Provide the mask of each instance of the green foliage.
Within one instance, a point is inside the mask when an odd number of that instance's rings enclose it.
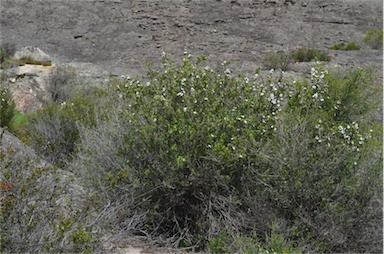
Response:
[[[214,70],[205,65],[204,56],[194,60],[187,53],[179,64],[164,56],[161,70],[150,69],[144,80],[127,78],[114,80],[109,87],[111,110],[91,127],[80,129],[81,142],[77,155],[69,167],[100,197],[101,210],[109,208],[110,215],[101,223],[119,225],[122,231],[143,232],[153,237],[161,237],[175,246],[192,246],[204,248],[207,244],[216,252],[232,251],[232,245],[223,244],[228,237],[219,235],[229,229],[243,233],[243,248],[288,252],[300,249],[319,252],[368,251],[368,246],[379,249],[380,234],[371,230],[381,218],[381,208],[374,207],[372,200],[381,190],[381,177],[372,177],[381,174],[382,142],[377,143],[370,140],[382,140],[370,120],[371,104],[380,100],[368,90],[372,82],[372,73],[366,69],[343,74],[331,74],[319,68],[313,68],[309,78],[292,82],[271,76],[249,78],[242,74],[234,76],[226,63]],[[275,218],[282,222],[277,233],[271,224]],[[256,241],[248,234],[252,229],[260,239]],[[371,240],[363,236],[369,233]]]
[[[317,61],[330,61],[331,58],[329,57],[327,52],[311,48],[301,48],[287,52],[281,51],[277,52],[273,52],[269,54],[264,57],[262,63],[264,68],[284,71],[288,70],[291,63],[294,62],[308,62],[316,60]],[[348,48],[356,45],[350,45],[348,43]]]
[[[12,119],[15,114],[15,107],[16,105],[13,99],[8,87],[1,81],[0,82],[0,127],[10,126],[9,125]]]
[[[262,156],[269,175],[276,176],[263,180],[269,188],[263,191],[279,211],[278,214],[290,219],[290,227],[295,228],[297,240],[313,242],[313,247],[317,252],[340,251],[346,246],[359,252],[363,244],[359,243],[364,234],[356,228],[363,226],[354,219],[346,219],[348,213],[355,219],[364,217],[363,221],[367,222],[364,213],[369,206],[367,202],[375,196],[382,181],[377,180],[374,187],[367,189],[364,182],[372,177],[368,175],[381,175],[380,160],[371,160],[366,149],[380,157],[381,146],[374,146],[375,153],[370,146],[372,134],[368,129],[374,127],[364,116],[368,113],[364,104],[369,102],[359,101],[366,98],[367,93],[360,94],[361,89],[367,89],[367,83],[371,82],[369,70],[359,70],[341,77],[314,70],[310,82],[297,82],[295,90],[291,95],[284,115],[281,116],[275,139],[263,148]],[[374,213],[377,221],[381,217],[377,209]],[[350,93],[348,98],[344,97],[344,93]],[[349,110],[348,107],[359,107]],[[337,225],[335,230],[331,225]]]
[[[208,245],[211,252],[216,253],[242,253],[246,254],[259,253],[267,254],[272,253],[303,253],[297,248],[293,247],[292,243],[286,240],[278,225],[274,222],[271,227],[271,232],[266,235],[264,242],[260,241],[260,237],[258,237],[255,231],[248,235],[237,234],[232,231],[228,232],[223,231],[219,234],[211,239]]]
[[[382,49],[383,47],[383,30],[381,29],[378,29],[374,30],[369,30],[364,36],[363,41],[369,46],[373,49]]]
[[[21,138],[33,147],[39,154],[43,155],[45,159],[54,164],[61,165],[67,161],[75,151],[76,145],[80,138],[78,129],[80,124],[86,127],[95,126],[95,109],[97,104],[102,104],[102,93],[96,88],[91,88],[67,101],[60,104],[56,103],[51,103],[44,108],[35,112],[29,116],[26,125],[27,130]]]
[[[271,69],[278,70],[287,71],[292,61],[291,55],[289,53],[280,51],[281,52],[273,52],[264,57],[262,63],[265,69]]]
[[[330,47],[331,50],[360,50],[361,48],[361,46],[356,43],[357,42],[352,41],[347,43],[343,42],[336,44]]]
[[[15,113],[9,124],[9,130],[16,135],[20,137],[22,137],[26,132],[26,128],[28,121],[29,114],[24,114],[16,110],[15,109]]]
[[[332,59],[331,58],[326,51],[316,49],[312,48],[299,48],[297,49],[292,51],[291,56],[294,61],[299,62],[309,62],[314,60],[317,61],[329,61]]]

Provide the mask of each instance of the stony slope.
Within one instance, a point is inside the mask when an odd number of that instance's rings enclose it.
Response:
[[[128,72],[132,74],[142,71],[144,66],[150,61],[157,62],[162,50],[173,55],[179,55],[186,49],[192,53],[207,55],[214,64],[229,59],[239,68],[245,71],[252,71],[259,65],[262,58],[267,52],[303,46],[315,46],[321,48],[326,48],[335,43],[354,40],[361,44],[363,35],[367,30],[383,28],[383,4],[381,0],[367,0],[363,1],[349,0],[212,0],[166,0],[162,1],[146,0],[86,0],[78,1],[56,0],[49,1],[37,0],[1,0],[1,13],[0,17],[1,39],[8,42],[16,42],[18,47],[30,45],[39,47],[60,62],[90,62],[118,73]],[[343,66],[369,64],[382,65],[382,52],[372,51],[366,48],[359,52],[333,52],[333,62]]]

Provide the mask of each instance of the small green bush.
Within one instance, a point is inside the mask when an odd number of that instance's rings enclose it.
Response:
[[[379,29],[375,30],[370,30],[367,32],[366,33],[363,39],[363,40],[367,45],[373,49],[382,49],[383,47],[383,30]]]
[[[25,114],[15,110],[15,113],[9,124],[9,131],[11,132],[18,137],[23,142],[27,142],[27,140],[25,139],[27,136],[27,127],[28,123],[29,115],[28,113]]]
[[[331,50],[360,50],[361,48],[361,46],[356,43],[357,42],[352,41],[347,43],[343,42],[338,44],[336,44],[330,47]]]
[[[10,123],[15,114],[15,109],[16,105],[12,98],[12,96],[9,90],[8,86],[7,86],[2,82],[4,81],[0,81],[0,127],[10,126],[9,125]]]
[[[288,70],[289,66],[292,62],[292,61],[291,57],[289,53],[280,51],[281,52],[275,52],[271,53],[264,57],[262,63],[264,68],[269,69],[279,70],[286,71]]]
[[[104,94],[101,89],[93,88],[89,88],[66,102],[60,104],[52,103],[34,113],[29,115],[28,120],[25,124],[27,130],[25,136],[20,138],[27,141],[39,154],[43,155],[46,160],[57,165],[62,165],[72,156],[75,151],[76,145],[80,138],[78,129],[79,125],[87,127],[95,125],[95,111],[96,105],[101,105]]]
[[[317,61],[329,61],[332,59],[331,58],[326,51],[316,49],[312,48],[300,48],[295,50],[294,50],[291,52],[291,56],[294,61],[299,62],[309,62],[314,60]]]

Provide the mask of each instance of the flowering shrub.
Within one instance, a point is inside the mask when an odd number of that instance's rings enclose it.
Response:
[[[369,112],[367,93],[358,93],[372,81],[366,70],[359,70],[342,77],[317,68],[313,69],[309,78],[297,81],[285,80],[272,70],[268,77],[235,75],[226,62],[214,70],[205,64],[204,57],[194,58],[186,53],[179,65],[164,55],[161,70],[150,69],[144,79],[125,77],[110,82],[110,102],[114,111],[108,111],[109,117],[97,122],[94,128],[85,128],[80,131],[81,141],[77,157],[70,166],[105,203],[102,209],[106,224],[120,225],[121,232],[141,232],[173,245],[203,247],[212,240],[211,247],[220,232],[232,230],[243,233],[254,231],[263,243],[270,238],[264,236],[272,230],[271,225],[276,218],[282,222],[282,236],[294,244],[289,249],[294,248],[318,251],[363,251],[368,247],[362,226],[381,219],[378,208],[368,216],[363,212],[370,208],[372,199],[379,189],[381,178],[373,178],[380,170],[381,147],[372,141],[372,123],[365,117]],[[370,239],[378,239],[377,235],[371,235]]]
[[[15,106],[16,106],[8,87],[0,80],[0,127],[3,127],[8,126],[12,119],[15,114]]]

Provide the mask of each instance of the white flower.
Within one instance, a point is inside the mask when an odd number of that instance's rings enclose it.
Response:
[[[269,97],[269,99],[272,104],[276,104],[276,100],[274,95],[272,92]]]
[[[318,98],[318,93],[316,93],[311,97],[315,98]]]
[[[187,111],[187,107],[184,107],[183,110],[185,113]]]

